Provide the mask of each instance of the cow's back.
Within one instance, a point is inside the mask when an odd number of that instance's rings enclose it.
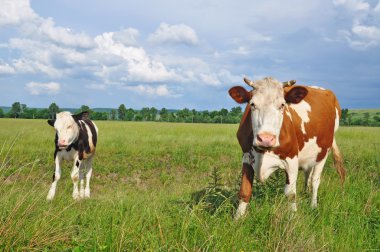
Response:
[[[298,104],[291,104],[288,108],[291,115],[293,127],[297,136],[298,148],[301,155],[299,158],[302,159],[302,155],[306,148],[314,141],[316,142],[318,150],[316,161],[317,162],[321,161],[326,155],[328,151],[331,147],[334,139],[334,132],[338,129],[340,116],[341,112],[340,107],[335,95],[332,91],[313,87],[306,87],[308,91],[308,95]],[[312,153],[307,153],[304,155],[309,155]],[[290,88],[286,88],[285,92]]]

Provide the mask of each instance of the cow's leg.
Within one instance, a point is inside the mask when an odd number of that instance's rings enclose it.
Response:
[[[304,185],[304,189],[307,193],[307,191],[310,192],[311,188],[311,177],[312,177],[311,175],[313,172],[314,167],[310,167],[312,168],[305,169],[304,172],[305,178]]]
[[[326,155],[326,157],[322,160],[314,167],[311,180],[312,180],[312,199],[311,206],[312,208],[316,208],[317,206],[317,198],[318,190],[320,182],[322,172],[328,155]]]
[[[86,176],[86,186],[84,192],[84,197],[86,198],[90,198],[90,181],[92,174],[92,157],[90,157],[87,162],[86,171],[87,171]]]
[[[52,200],[54,197],[55,196],[57,183],[60,178],[61,174],[61,165],[62,157],[61,157],[58,152],[55,157],[55,171],[53,175],[53,181],[51,185],[50,189],[47,196],[47,200]]]
[[[285,194],[287,197],[289,201],[291,210],[295,212],[296,210],[297,212],[296,197],[296,185],[298,173],[298,161],[296,162],[292,162],[292,164],[289,164],[288,168],[286,169],[288,180],[288,184],[285,185]]]
[[[72,196],[74,200],[79,199],[80,194],[79,193],[78,187],[79,173],[79,169],[81,165],[82,161],[83,160],[79,160],[79,158],[75,158],[74,163],[73,170],[72,168],[71,176],[73,183],[73,192]]]
[[[254,173],[253,169],[251,165],[252,161],[248,158],[244,156],[243,157],[242,172],[241,185],[239,193],[239,205],[235,215],[235,220],[239,219],[241,217],[245,214],[250,199],[252,194],[252,186]]]

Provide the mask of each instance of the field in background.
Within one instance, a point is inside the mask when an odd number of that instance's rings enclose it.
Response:
[[[26,120],[0,119],[0,250],[47,250],[60,251],[70,249],[77,251],[97,250],[102,251],[166,251],[170,250],[253,251],[360,251],[380,248],[380,128],[357,127],[341,128],[338,133],[337,141],[345,158],[347,178],[343,189],[329,157],[324,171],[319,192],[320,206],[315,210],[310,209],[310,195],[303,191],[303,173],[299,177],[298,212],[293,215],[288,212],[287,202],[283,194],[284,177],[280,172],[264,185],[256,184],[248,215],[239,222],[233,221],[240,174],[241,152],[235,136],[237,125],[117,122],[97,122],[100,133],[91,189],[92,199],[76,202],[71,199],[72,187],[70,176],[71,163],[65,162],[55,200],[50,204],[45,199],[53,173],[54,130],[43,120]]]

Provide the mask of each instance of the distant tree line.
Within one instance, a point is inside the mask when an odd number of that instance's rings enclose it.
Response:
[[[91,119],[96,120],[109,120],[132,121],[153,121],[174,122],[197,123],[239,123],[242,115],[242,107],[233,107],[232,109],[228,110],[224,108],[220,110],[210,111],[207,110],[203,111],[198,111],[194,109],[191,110],[187,108],[180,110],[170,110],[163,108],[159,110],[154,107],[146,107],[139,110],[128,108],[122,103],[117,109],[113,109],[109,111],[95,111],[91,109],[86,105],[82,105],[78,110],[72,111],[74,114],[83,111],[89,111]],[[52,103],[47,109],[28,108],[26,105],[19,102],[14,102],[11,108],[6,114],[0,107],[0,117],[13,118],[40,119],[54,119],[57,112],[62,111],[56,103]]]
[[[83,105],[75,111],[71,111],[75,114],[84,111],[90,111],[90,117],[94,120],[109,120],[132,121],[153,121],[174,122],[197,123],[239,123],[243,112],[241,107],[234,107],[229,110],[222,108],[221,110],[207,111],[198,111],[194,109],[191,110],[187,108],[180,110],[170,110],[163,108],[159,110],[154,107],[146,107],[139,110],[128,108],[122,103],[117,109],[112,109],[108,111],[93,111],[88,105]],[[62,111],[56,103],[51,103],[47,109],[28,108],[26,105],[19,102],[14,102],[11,108],[6,114],[0,107],[0,118],[4,117],[9,118],[43,119],[53,119],[58,112]],[[367,112],[361,113],[350,111],[346,108],[342,110],[340,125],[351,126],[355,126],[359,125],[364,126],[380,126],[380,112],[371,113]]]
[[[343,111],[342,112],[340,121],[340,125],[351,126],[359,126],[357,125],[364,126],[380,126],[380,112],[371,113],[367,112],[361,113],[350,111],[346,108],[341,110]]]

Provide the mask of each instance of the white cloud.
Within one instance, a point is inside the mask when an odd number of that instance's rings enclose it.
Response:
[[[41,94],[55,95],[59,93],[60,91],[60,84],[55,82],[43,83],[33,82],[31,82],[26,84],[25,89],[32,95],[43,95]]]
[[[360,0],[333,0],[333,4],[337,6],[343,6],[349,10],[352,11],[356,12],[357,11],[368,11],[370,7],[370,6],[367,2]]]
[[[340,31],[339,34],[342,38],[346,40],[353,49],[362,50],[364,50],[370,47],[376,46],[380,44],[380,28],[374,26],[354,25],[352,28],[351,32],[349,31]]]
[[[376,13],[380,13],[380,0],[374,9],[375,14]]]
[[[102,84],[86,84],[86,88],[102,90],[108,85],[123,85],[143,83],[194,83],[215,86],[221,85],[219,73],[213,73],[213,67],[201,58],[174,57],[171,63],[166,60],[168,53],[151,55],[138,43],[139,31],[133,28],[125,28],[118,31],[105,32],[92,38],[86,34],[74,32],[68,28],[57,26],[52,18],[43,18],[34,13],[28,1],[23,1],[26,11],[21,11],[27,13],[27,9],[31,14],[27,22],[23,19],[19,19],[16,27],[22,36],[10,38],[5,47],[19,53],[20,57],[0,65],[0,73],[7,74],[28,74],[48,76],[55,79],[85,77]],[[196,32],[190,27],[184,24],[172,25],[162,23],[156,31],[148,37],[148,41],[155,43],[179,43],[191,45],[195,45],[199,43]],[[159,96],[165,96],[172,95],[166,85],[160,85],[155,87],[140,85],[134,89]],[[33,88],[33,93],[39,93],[42,87],[32,83],[27,86],[29,92]],[[267,41],[271,38],[257,34],[252,35],[255,40]]]
[[[43,18],[37,15],[30,6],[30,1],[26,0],[1,0],[0,17],[0,26],[9,25],[18,26],[20,31],[27,37],[32,37],[44,40],[49,40],[55,43],[62,44],[66,46],[85,48],[89,48],[93,46],[93,42],[90,37],[83,33],[75,33],[68,28],[56,26],[52,18]]]
[[[22,73],[41,74],[39,73],[45,74],[50,77],[60,77],[64,74],[59,70],[53,67],[42,63],[37,61],[31,60],[27,58],[21,58],[13,61],[13,65],[15,69],[15,73]]]
[[[3,0],[1,1],[0,16],[0,28],[1,26],[10,25],[17,25],[17,24],[35,19],[37,16],[33,10],[31,9],[29,0]]]
[[[0,61],[0,74],[11,74],[15,73],[15,71],[14,67],[13,67],[6,63],[1,63]]]
[[[110,67],[104,66],[101,73],[98,74],[101,76],[108,76],[116,71],[124,74],[121,79],[122,81],[159,82],[176,79],[176,74],[172,71],[168,70],[163,63],[152,59],[148,56],[145,50],[141,47],[124,46],[124,44],[113,40],[113,34],[109,33],[104,33],[94,38],[97,45],[96,53],[111,55],[122,58],[124,63],[115,67]]]
[[[215,74],[206,74],[202,73],[201,72],[200,77],[201,82],[205,83],[205,84],[213,86],[217,86],[221,84],[219,80]]]
[[[50,18],[46,19],[43,19],[41,23],[36,25],[38,25],[36,30],[37,34],[42,37],[47,38],[56,43],[65,45],[66,46],[76,47],[83,48],[90,48],[94,45],[93,41],[90,37],[85,34],[81,33],[75,33],[68,28],[60,27],[55,25],[54,21]]]
[[[126,86],[125,89],[130,90],[136,92],[140,94],[152,96],[169,97],[176,97],[181,96],[177,94],[173,94],[168,88],[167,85],[160,85],[156,87],[147,85],[138,85],[136,86]]]
[[[53,43],[64,46],[78,48],[90,48],[94,46],[94,43],[91,37],[83,33],[77,33],[68,28],[56,26],[52,18],[43,18],[39,17],[30,22],[24,22],[19,26],[19,30],[23,36],[31,39]]]
[[[353,34],[357,35],[359,37],[367,40],[376,42],[380,41],[380,28],[373,26],[355,25],[352,29]]]
[[[344,6],[352,16],[352,23],[350,29],[340,29],[338,32],[338,39],[326,39],[326,41],[346,41],[351,48],[358,50],[365,50],[371,47],[378,46],[380,43],[380,27],[378,27],[379,17],[378,12],[380,12],[380,1],[373,9],[367,2],[360,0],[334,0],[333,3],[337,6]]]
[[[196,32],[189,26],[183,24],[175,25],[170,25],[165,23],[161,23],[159,27],[154,33],[149,36],[148,41],[158,44],[169,43],[174,43],[183,44],[194,45],[198,44],[199,41]]]
[[[85,86],[87,87],[85,88],[96,90],[104,90],[108,87],[104,84],[89,84]]]
[[[122,43],[123,45],[128,46],[136,46],[138,45],[138,41],[137,40],[139,36],[139,31],[136,29],[132,28],[128,28],[115,32],[113,32],[113,38],[114,40]]]
[[[222,69],[215,73],[202,73],[198,76],[202,84],[205,84],[211,86],[220,86],[222,85],[229,86],[236,82],[238,82],[242,80],[241,76],[234,75],[229,71],[225,69]]]

